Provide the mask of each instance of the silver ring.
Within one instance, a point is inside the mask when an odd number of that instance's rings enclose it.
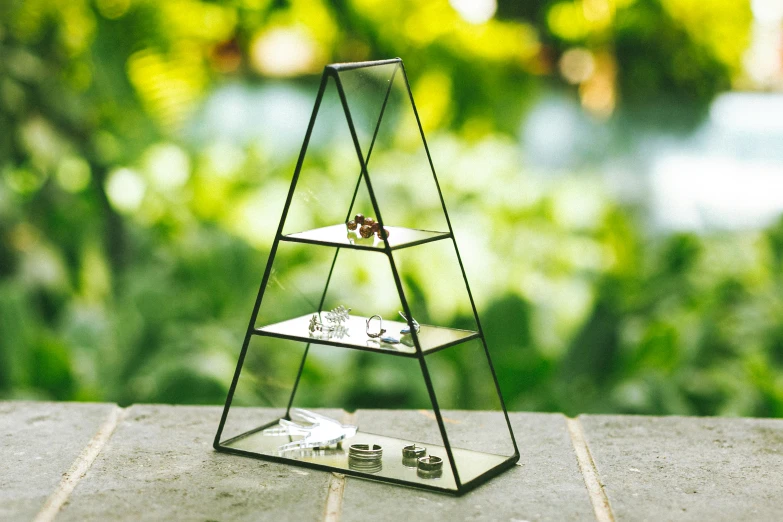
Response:
[[[349,447],[349,460],[361,460],[366,461],[373,460],[381,460],[383,451],[381,446],[377,444],[370,445],[366,444],[354,444]]]
[[[442,470],[443,462],[441,458],[436,456],[428,455],[429,456],[418,458],[418,470],[424,472],[438,472]]]
[[[349,469],[366,473],[375,473],[379,472],[383,469],[382,464],[382,460],[372,460],[366,461],[353,459],[349,459]]]
[[[436,479],[441,477],[443,473],[443,470],[431,471],[424,471],[420,469],[417,469],[417,477],[424,479]]]
[[[373,338],[377,338],[382,336],[387,330],[383,329],[382,318],[381,316],[376,314],[367,319],[366,324],[366,333],[368,337]],[[377,317],[379,320],[379,333],[370,333],[370,324],[372,320]]]
[[[418,446],[414,443],[413,445],[405,446],[402,450],[402,454],[404,458],[417,458],[424,457],[426,453],[426,448]]]

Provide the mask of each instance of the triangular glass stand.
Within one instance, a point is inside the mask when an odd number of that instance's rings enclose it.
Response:
[[[396,60],[329,65],[325,68],[312,114],[230,388],[213,447],[219,451],[460,495],[516,464],[519,454],[492,364],[402,61]],[[311,383],[313,357],[322,361],[343,361],[347,353],[385,361],[379,368],[404,376],[405,405],[418,398],[421,410],[361,410],[358,433],[338,445],[304,452],[281,452],[279,447],[297,439],[268,430],[291,420],[293,406],[339,395],[320,392]],[[347,301],[352,309],[339,336],[314,336],[309,327],[312,319]],[[347,447],[356,444],[381,445],[384,453],[377,466],[354,466]],[[415,444],[444,462],[437,474],[402,458],[403,447]],[[346,226],[354,213],[371,214],[386,233],[364,238]],[[377,314],[383,318],[383,326],[398,342],[381,342],[368,336],[367,319]],[[459,324],[433,325],[438,296],[459,320]],[[242,404],[253,405],[254,397],[279,408],[263,419]],[[459,365],[470,376],[461,383],[454,379]],[[242,370],[266,373],[262,378],[247,378]],[[314,279],[323,283],[323,291],[312,291]],[[392,399],[371,407],[395,407]],[[332,389],[342,385],[321,377]],[[264,385],[271,385],[271,391],[257,392]],[[419,275],[435,267],[423,281]],[[315,149],[328,150],[328,155],[316,154]],[[361,397],[360,407],[367,406],[367,397]],[[373,386],[363,381],[362,389]]]

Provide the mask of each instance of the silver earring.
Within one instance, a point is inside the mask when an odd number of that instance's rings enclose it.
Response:
[[[366,320],[366,332],[367,336],[373,339],[381,337],[387,330],[383,329],[382,318],[381,316],[376,314],[372,316]],[[374,318],[378,318],[379,322],[379,331],[376,333],[370,333],[370,323]]]
[[[420,325],[415,319],[411,318],[410,323],[412,323],[417,334],[420,330]],[[410,328],[411,327],[407,326],[400,330],[400,334],[405,335],[412,333],[411,332]],[[406,323],[409,323],[408,319],[402,311],[398,311],[399,315],[403,318]]]

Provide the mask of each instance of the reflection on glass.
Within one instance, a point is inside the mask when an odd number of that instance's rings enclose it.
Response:
[[[384,246],[384,242],[376,234],[368,238],[363,238],[349,231],[345,224],[338,224],[290,234],[282,237],[284,241],[344,246],[349,245],[359,248],[382,250]],[[389,232],[387,239],[391,248],[398,248],[449,237],[448,232],[424,230],[390,226],[386,226]]]
[[[398,334],[403,330],[408,328],[408,324],[398,321],[383,321],[383,326],[387,334],[396,337],[400,342],[396,344],[384,343],[382,339],[372,339],[367,334],[367,317],[351,315],[343,324],[345,328],[343,336],[339,338],[319,335],[314,337],[310,332],[310,325],[313,319],[313,314],[307,314],[299,317],[255,329],[256,334],[300,340],[307,342],[321,342],[350,348],[355,347],[375,350],[402,355],[415,355],[416,351],[410,334],[406,335]],[[477,332],[429,325],[420,325],[418,337],[422,350],[426,352],[453,345],[477,337]]]

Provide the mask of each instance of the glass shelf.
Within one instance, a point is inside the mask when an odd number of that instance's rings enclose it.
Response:
[[[410,335],[399,335],[400,330],[407,327],[407,323],[399,321],[382,321],[387,335],[400,339],[400,343],[390,344],[371,339],[366,334],[366,317],[351,315],[345,324],[348,333],[340,338],[310,335],[308,329],[312,314],[308,314],[303,316],[254,329],[254,334],[274,337],[303,342],[321,344],[377,352],[406,357],[416,357],[416,349]],[[422,325],[418,335],[422,350],[426,355],[479,337],[479,332],[427,325]]]
[[[281,236],[281,241],[286,241],[365,250],[384,251],[384,242],[375,235],[370,238],[362,238],[353,232],[348,230],[346,224],[339,224]],[[452,237],[449,232],[430,231],[390,226],[386,226],[389,233],[388,241],[392,250],[400,249]]]
[[[338,470],[347,474],[380,479],[403,484],[414,484],[420,487],[447,492],[454,492],[457,488],[445,447],[427,442],[414,442],[419,446],[427,447],[427,453],[444,459],[442,473],[436,476],[420,476],[414,464],[402,460],[402,447],[415,443],[411,440],[395,438],[358,431],[355,436],[344,441],[335,448],[298,450],[281,453],[277,449],[280,445],[302,438],[297,436],[272,436],[264,435],[261,429],[256,429],[222,443],[222,447],[245,455],[263,458],[267,458],[319,469]],[[453,447],[452,451],[458,463],[458,473],[463,484],[476,480],[491,470],[502,466],[512,464],[516,458]],[[380,444],[383,448],[383,455],[374,468],[370,469],[366,466],[357,466],[348,456],[348,447],[352,444]]]

